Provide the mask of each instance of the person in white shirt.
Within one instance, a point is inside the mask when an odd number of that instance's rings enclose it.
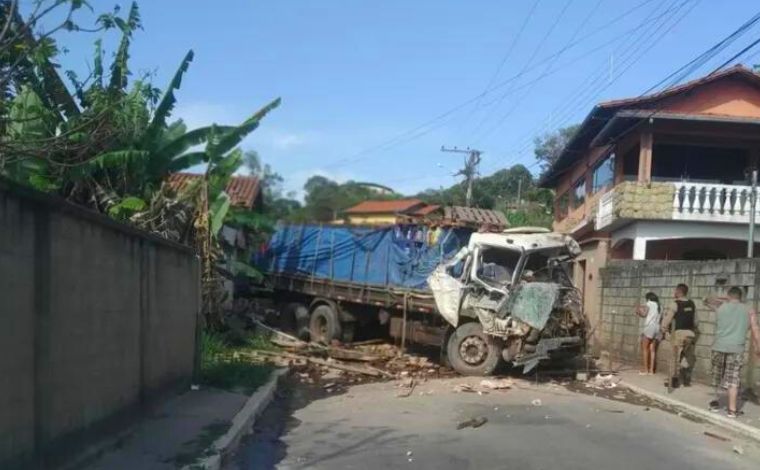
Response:
[[[640,375],[654,374],[655,369],[657,344],[661,337],[660,327],[661,315],[659,300],[656,294],[650,292],[645,295],[646,304],[637,306],[635,313],[642,318],[641,335],[642,367]]]

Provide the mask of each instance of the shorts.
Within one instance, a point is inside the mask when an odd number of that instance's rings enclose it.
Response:
[[[641,335],[651,340],[659,340],[661,335],[659,324],[653,323],[644,327],[641,332]]]
[[[720,387],[724,389],[731,387],[740,387],[741,377],[741,371],[744,364],[744,353],[731,353],[712,351],[712,384],[715,388]]]

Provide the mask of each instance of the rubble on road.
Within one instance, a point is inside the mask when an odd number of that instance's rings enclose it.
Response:
[[[485,417],[478,417],[472,418],[458,423],[456,429],[459,430],[469,427],[476,428],[480,427],[485,424],[489,420]]]
[[[603,389],[609,389],[616,388],[618,384],[622,379],[612,374],[598,374],[592,379],[585,383],[586,388]]]
[[[488,379],[480,381],[480,387],[495,390],[499,390],[508,389],[512,388],[514,384],[513,381],[507,378],[503,378],[501,379]]]
[[[453,375],[452,371],[439,365],[428,357],[407,352],[403,353],[396,346],[381,339],[377,339],[345,344],[335,341],[329,345],[307,342],[263,324],[259,321],[255,321],[256,326],[265,331],[273,348],[250,349],[236,353],[236,358],[269,363],[282,367],[288,367],[296,372],[295,377],[305,383],[339,382],[345,384],[360,383],[367,380],[392,379],[405,379],[406,390],[399,393],[400,398],[411,395],[415,386],[425,381],[430,377],[439,377],[443,375]],[[334,391],[336,387],[330,387],[328,391]]]

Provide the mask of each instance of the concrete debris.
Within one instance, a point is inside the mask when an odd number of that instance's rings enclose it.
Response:
[[[734,446],[733,448],[733,452],[738,453],[736,454],[743,455],[744,453],[744,451],[742,447],[740,446]]]
[[[611,389],[616,388],[621,379],[613,374],[604,375],[606,374],[599,374],[585,384],[586,388],[603,389]]]
[[[487,389],[499,390],[506,389],[510,389],[514,385],[513,381],[509,379],[504,378],[502,379],[488,379],[480,381],[480,386]]]
[[[542,406],[542,402],[541,399],[535,399],[531,401],[531,404],[534,406]]]
[[[730,441],[730,439],[724,436],[713,433],[708,431],[704,431],[704,435],[715,439],[721,441],[725,442]]]
[[[453,391],[459,393],[457,392],[462,392],[475,393],[476,391],[471,385],[467,384],[459,384],[454,387]]]
[[[456,430],[460,430],[469,427],[476,428],[480,427],[485,424],[489,420],[485,417],[475,417],[458,423]]]
[[[397,392],[396,397],[404,398],[411,395],[416,385],[416,382],[414,378],[409,378],[398,385],[402,389]]]
[[[410,449],[410,451],[407,451],[406,455],[409,457],[410,457],[414,454],[413,453]]]

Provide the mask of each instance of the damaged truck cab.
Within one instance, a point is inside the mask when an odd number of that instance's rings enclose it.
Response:
[[[586,321],[582,311],[580,292],[573,285],[567,269],[568,262],[580,254],[580,247],[571,237],[539,228],[521,228],[498,233],[476,233],[471,235],[468,245],[460,250],[454,258],[438,266],[428,279],[438,311],[450,326],[444,345],[444,352],[453,368],[464,375],[487,375],[493,373],[502,361],[523,367],[526,373],[543,360],[580,354],[584,346]]]

